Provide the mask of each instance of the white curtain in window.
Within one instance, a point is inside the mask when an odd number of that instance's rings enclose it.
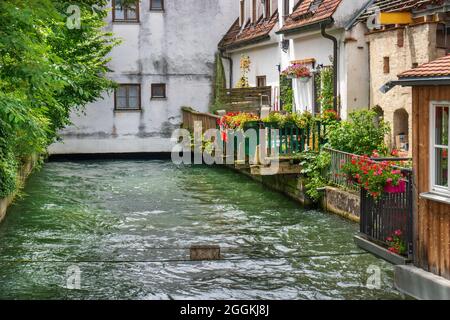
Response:
[[[302,112],[306,111],[313,112],[313,78],[311,78],[306,82],[300,79],[294,79],[294,83],[296,87],[296,112]]]

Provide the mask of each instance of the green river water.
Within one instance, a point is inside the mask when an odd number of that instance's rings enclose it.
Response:
[[[31,176],[24,191],[24,196],[13,205],[0,228],[0,299],[9,299],[404,299],[392,287],[393,266],[359,250],[353,242],[352,236],[357,230],[357,225],[332,215],[313,210],[305,210],[296,203],[227,168],[179,166],[163,161],[94,161],[90,162],[51,162],[44,165],[43,169]],[[224,260],[203,262],[179,261],[188,259],[187,247],[192,244],[217,244],[221,246]],[[80,290],[66,289],[68,267],[80,269]],[[378,267],[380,271],[381,287],[373,289],[367,287],[368,279]]]

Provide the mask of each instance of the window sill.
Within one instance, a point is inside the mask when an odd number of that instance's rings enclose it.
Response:
[[[151,97],[151,100],[167,100],[167,97]]]
[[[163,9],[151,9],[148,11],[152,12],[159,13],[163,13],[166,11]]]
[[[117,113],[138,113],[142,112],[142,109],[115,109],[114,112]]]
[[[117,21],[112,21],[113,24],[120,25],[140,25],[140,21],[131,21],[119,20],[115,20]]]
[[[430,192],[426,193],[422,193],[419,197],[422,199],[429,200],[446,204],[450,205],[450,194],[447,195]]]

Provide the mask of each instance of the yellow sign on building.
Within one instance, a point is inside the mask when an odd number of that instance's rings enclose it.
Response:
[[[396,24],[405,25],[410,24],[413,22],[412,15],[410,12],[381,12],[380,14],[379,21],[381,25],[389,25]]]

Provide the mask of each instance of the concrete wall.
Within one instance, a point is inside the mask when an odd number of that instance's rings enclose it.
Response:
[[[396,110],[404,109],[409,114],[411,114],[412,97],[411,88],[397,86],[386,94],[381,93],[379,89],[388,82],[397,79],[397,75],[413,67],[413,63],[422,64],[433,60],[445,54],[444,50],[440,50],[436,48],[436,23],[429,23],[409,27],[404,29],[397,29],[372,33],[367,37],[370,42],[370,84],[371,82],[370,102],[371,106],[380,106],[384,112],[384,119],[394,127],[394,114]],[[399,30],[404,33],[404,46],[400,48],[397,44],[397,38]],[[390,72],[386,75],[383,69],[384,61],[384,57],[389,57],[390,65]],[[409,130],[410,150],[412,150],[412,118],[410,115],[408,124]],[[392,135],[389,143],[394,147],[394,136]]]
[[[73,125],[62,131],[63,142],[52,145],[49,150],[51,154],[78,153],[162,152],[171,150],[170,137],[172,130],[179,127],[181,120],[180,106],[191,105],[200,111],[207,111],[211,99],[214,58],[218,42],[238,15],[239,7],[229,0],[179,0],[165,1],[165,12],[149,11],[149,0],[141,0],[140,5],[140,23],[112,23],[112,16],[108,17],[108,28],[118,37],[123,39],[123,43],[112,51],[110,67],[113,71],[109,77],[119,83],[132,83],[141,84],[142,112],[114,112],[114,94],[104,93],[104,99],[87,106],[85,114],[72,114]],[[167,83],[167,99],[150,100],[151,83]]]
[[[18,187],[21,188],[24,184],[26,180],[33,170],[38,160],[38,156],[32,155],[20,169],[18,173],[17,182]],[[0,222],[2,222],[6,215],[8,207],[12,204],[15,198],[17,192],[16,192],[4,198],[0,198]]]

